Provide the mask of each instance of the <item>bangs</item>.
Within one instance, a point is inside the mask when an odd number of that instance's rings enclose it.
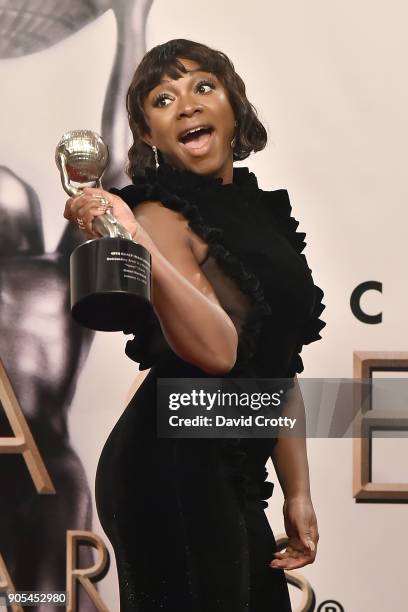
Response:
[[[148,70],[146,70],[144,78],[139,81],[138,90],[139,88],[139,103],[143,104],[148,93],[158,85],[163,77],[167,75],[172,79],[176,80],[189,72],[180,59],[194,61],[200,70],[213,73],[220,78],[222,74],[222,63],[215,53],[206,53],[205,51],[194,49],[174,49],[158,48],[154,58],[153,53],[150,58],[151,62]]]

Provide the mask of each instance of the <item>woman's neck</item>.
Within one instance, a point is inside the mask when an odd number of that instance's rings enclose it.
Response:
[[[206,172],[199,172],[195,169],[180,165],[164,158],[165,162],[174,167],[180,170],[187,170],[196,174],[209,177],[210,178],[221,178],[223,184],[229,184],[233,183],[233,160],[231,155],[225,162],[222,167],[214,171],[208,173]]]

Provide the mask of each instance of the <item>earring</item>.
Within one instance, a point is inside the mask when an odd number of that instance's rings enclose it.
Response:
[[[238,123],[236,120],[234,123],[236,129],[235,130],[234,136],[230,144],[231,148],[234,148],[236,145],[236,135]]]
[[[156,170],[159,166],[158,151],[156,146],[154,145],[152,145],[152,148],[154,155],[155,164]]]

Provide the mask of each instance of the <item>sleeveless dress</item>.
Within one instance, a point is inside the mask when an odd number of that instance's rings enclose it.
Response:
[[[151,369],[107,439],[98,462],[95,487],[97,510],[101,524],[114,549],[118,572],[121,612],[288,612],[291,608],[284,570],[268,567],[276,548],[276,541],[264,511],[273,492],[274,483],[268,482],[266,465],[276,439],[158,438],[156,432],[156,382],[159,377],[203,378],[211,376],[178,357],[166,342],[157,317],[153,314],[147,325],[126,343],[126,355],[139,363],[139,370]],[[237,361],[227,377],[292,378],[304,369],[300,353],[303,346],[319,339],[324,323],[319,317],[325,307],[322,302],[323,292],[314,282],[304,254],[304,233],[296,231],[298,223],[292,216],[287,190],[264,191],[259,188],[255,175],[245,167],[234,167],[233,183],[223,184],[221,179],[200,175],[162,163],[158,169],[146,168],[144,176],[133,178],[133,184],[121,189],[110,189],[133,208],[143,201],[154,200],[182,214],[193,231],[208,244],[208,255],[200,265],[223,307],[235,325],[239,339]]]

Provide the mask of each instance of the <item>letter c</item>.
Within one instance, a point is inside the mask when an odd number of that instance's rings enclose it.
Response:
[[[382,312],[374,315],[369,315],[363,311],[360,305],[361,298],[364,293],[369,290],[375,290],[382,293],[382,283],[375,281],[367,281],[358,285],[353,291],[350,298],[350,305],[352,312],[356,318],[362,322],[369,324],[377,324],[382,322]]]

